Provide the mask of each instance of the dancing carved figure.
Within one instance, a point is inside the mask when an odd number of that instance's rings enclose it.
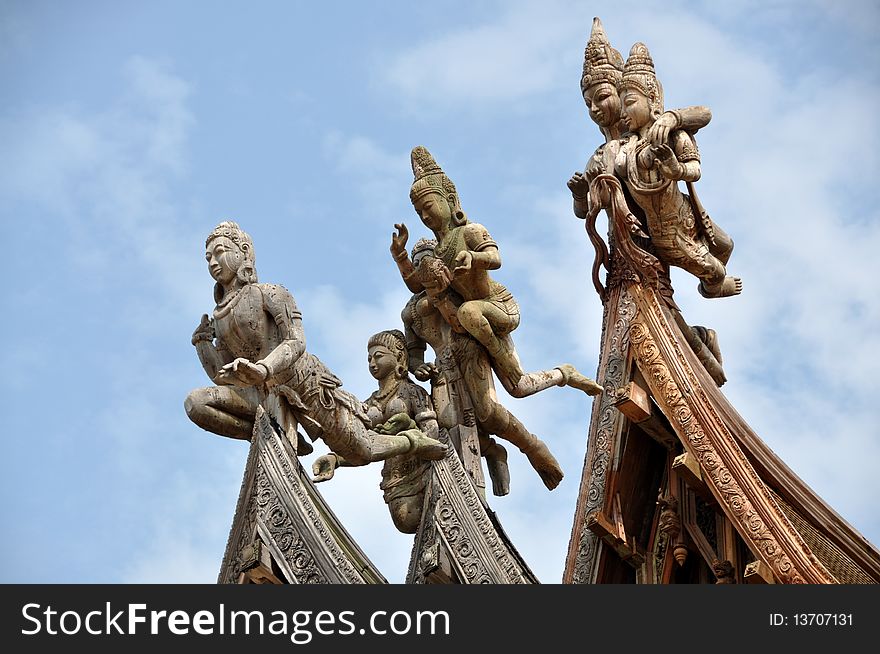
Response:
[[[683,268],[700,279],[699,290],[704,297],[724,297],[739,294],[743,288],[740,278],[727,275],[726,265],[733,248],[733,240],[711,220],[697,199],[693,185],[700,177],[700,157],[693,135],[683,129],[673,129],[663,141],[655,142],[659,135],[651,133],[652,126],[663,113],[663,92],[654,72],[654,65],[647,47],[637,42],[631,49],[620,82],[621,117],[628,131],[614,162],[615,173],[623,180],[634,201],[644,213],[654,252],[663,263]],[[678,181],[686,181],[690,195],[683,194],[678,187]]]
[[[384,429],[397,423],[418,429],[435,440],[440,437],[435,413],[428,393],[408,377],[408,357],[404,334],[397,329],[376,333],[368,340],[368,365],[370,373],[378,381],[379,387],[364,403],[373,429]],[[430,464],[415,454],[401,454],[385,459],[380,487],[396,528],[403,533],[416,533],[422,515],[425,488],[430,474]],[[313,464],[314,481],[318,482],[332,478],[337,467],[348,465],[343,456],[333,453],[316,458]]]
[[[462,209],[454,184],[438,165],[425,147],[417,146],[411,153],[414,180],[409,194],[413,207],[425,226],[432,231],[437,241],[435,256],[443,271],[436,293],[442,293],[450,289],[462,300],[450,321],[454,329],[468,333],[484,346],[491,357],[497,372],[515,384],[524,373],[509,335],[520,323],[520,312],[517,303],[505,287],[491,278],[489,271],[501,268],[501,258],[498,246],[483,225],[469,222]]]
[[[509,489],[509,476],[506,450],[487,435],[493,434],[513,444],[525,454],[548,488],[554,489],[564,476],[561,468],[545,443],[527,429],[522,422],[498,401],[492,377],[492,361],[485,347],[466,333],[457,332],[448,321],[451,309],[461,300],[444,285],[445,266],[435,255],[436,241],[421,239],[413,249],[411,262],[403,248],[408,237],[404,225],[397,225],[398,233],[393,236],[391,249],[405,282],[410,289],[416,291],[403,310],[402,317],[405,328],[409,370],[421,381],[431,380],[434,389],[453,387],[452,391],[445,391],[443,397],[459,398],[455,403],[434,399],[440,425],[449,428],[458,422],[474,421],[478,429],[481,452],[486,460],[495,495],[506,495]],[[554,386],[569,385],[590,394],[602,392],[602,387],[585,377],[568,363],[551,370],[522,374],[515,384],[503,375],[498,376],[506,390],[515,397],[525,397]],[[435,363],[424,361],[428,344],[438,357]]]
[[[369,429],[370,420],[361,402],[341,387],[342,383],[318,358],[306,351],[301,315],[291,294],[281,285],[258,283],[252,239],[235,222],[226,221],[213,230],[206,241],[206,256],[209,272],[216,282],[214,293],[216,304],[212,318],[204,314],[192,338],[203,368],[215,385],[192,391],[185,400],[185,408],[190,419],[205,430],[232,438],[250,440],[257,406],[262,403],[270,407],[296,448],[296,425],[301,425],[312,439],[322,438],[331,449],[353,465],[360,465],[402,454],[410,454],[429,459],[443,458],[446,449],[445,445],[404,421],[393,422],[385,431]]]

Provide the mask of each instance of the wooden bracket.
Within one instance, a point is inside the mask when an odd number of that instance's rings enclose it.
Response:
[[[284,584],[273,571],[271,551],[258,539],[242,548],[239,583],[270,584]]]
[[[762,561],[757,560],[748,564],[745,569],[743,576],[745,583],[756,584],[775,584],[776,582],[771,568]]]
[[[696,458],[688,453],[684,453],[674,458],[672,465],[672,470],[677,473],[686,484],[705,499],[710,500],[714,505],[716,501],[703,479],[700,465]]]
[[[677,437],[669,427],[649,395],[647,391],[633,381],[615,392],[616,399],[614,405],[620,412],[632,422],[638,425],[648,435],[667,449],[672,449],[678,441]]]
[[[615,498],[613,520],[604,513],[597,510],[587,516],[585,526],[598,536],[610,547],[614,550],[621,559],[637,569],[644,563],[645,554],[638,546],[634,537],[628,540],[626,535],[620,510],[619,494]]]

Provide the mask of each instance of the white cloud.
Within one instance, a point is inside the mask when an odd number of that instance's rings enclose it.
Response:
[[[529,96],[546,92],[559,84],[568,82],[569,73],[578,74],[580,53],[568,50],[563,46],[574,35],[589,33],[589,27],[572,22],[569,14],[558,2],[514,3],[504,6],[497,21],[475,27],[453,29],[399,53],[383,67],[384,80],[403,97],[414,111],[430,113],[476,109],[485,104],[518,102]]]

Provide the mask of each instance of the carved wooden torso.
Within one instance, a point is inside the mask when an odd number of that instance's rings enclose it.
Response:
[[[258,284],[248,284],[220,301],[214,311],[213,317],[218,345],[228,350],[233,357],[241,357],[253,361],[266,357],[281,341],[277,326],[265,308],[262,290]]]

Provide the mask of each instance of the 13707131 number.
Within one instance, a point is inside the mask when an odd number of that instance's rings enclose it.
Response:
[[[792,615],[792,619],[794,626],[852,626],[853,622],[852,618],[852,614],[846,613],[797,613]]]

